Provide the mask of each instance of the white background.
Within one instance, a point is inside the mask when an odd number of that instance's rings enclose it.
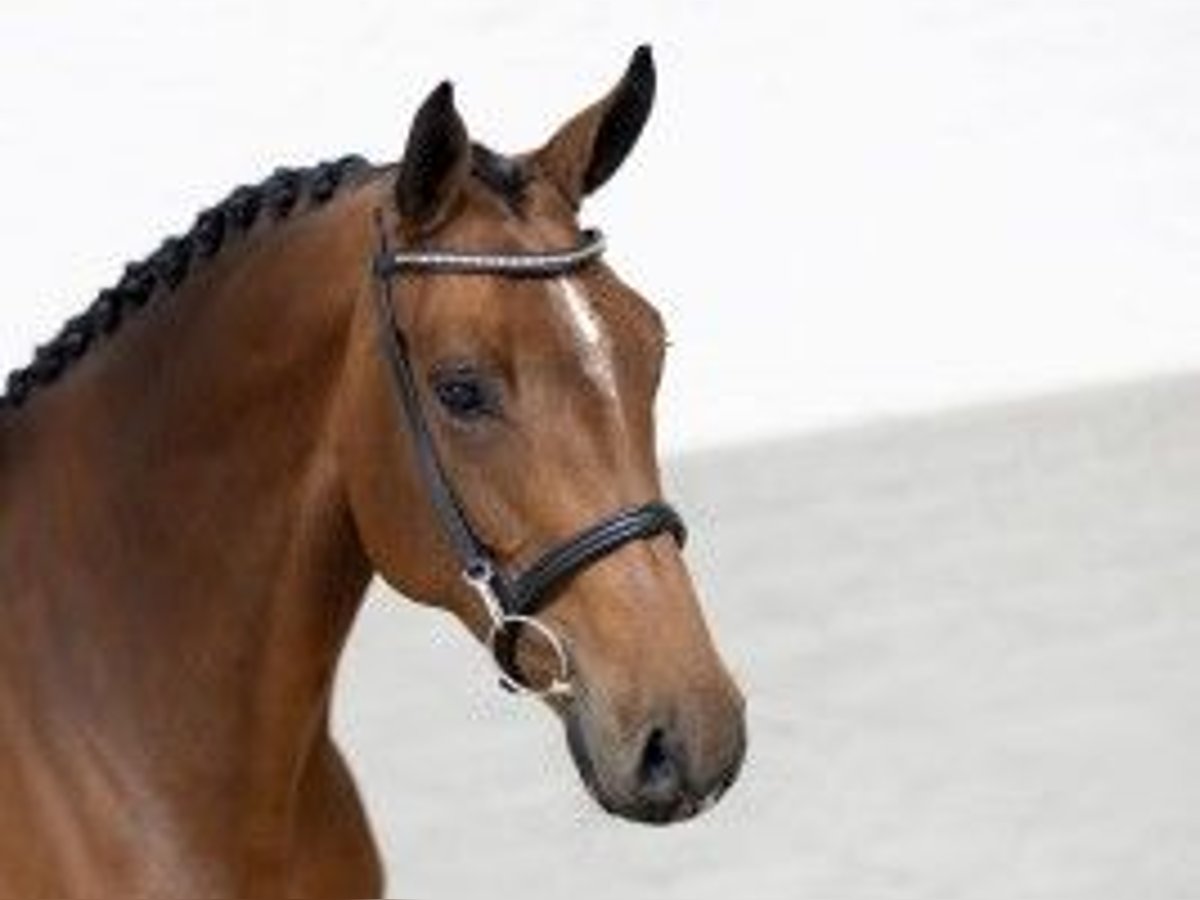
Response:
[[[1200,8],[1187,0],[841,0],[835,2],[495,2],[183,2],[52,0],[5,5],[0,15],[0,232],[4,239],[0,369],[15,366],[135,257],[141,257],[240,181],[257,182],[278,164],[306,164],[354,150],[381,162],[398,154],[413,108],[439,79],[452,76],[473,134],[504,150],[539,143],[561,119],[609,87],[637,42],[653,41],[660,66],[660,101],[646,137],[627,167],[592,205],[587,216],[610,231],[615,264],[667,312],[675,342],[662,410],[663,442],[670,450],[747,439],[886,412],[920,409],[1194,366],[1200,331]]]

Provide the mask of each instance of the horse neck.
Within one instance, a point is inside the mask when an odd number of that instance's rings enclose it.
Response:
[[[250,794],[272,803],[269,779],[285,785],[311,741],[323,735],[332,671],[370,573],[347,508],[329,429],[356,304],[362,297],[371,232],[362,188],[294,221],[262,229],[197,271],[171,296],[158,298],[60,383],[44,390],[0,434],[0,633],[0,663],[23,693],[6,708],[25,702],[39,732],[62,735],[61,748],[85,734],[90,757],[126,777],[130,755],[191,772],[198,790],[207,775],[243,787],[208,799],[228,803]],[[178,782],[178,772],[147,772],[162,784]],[[0,725],[5,723],[5,697],[0,696]]]

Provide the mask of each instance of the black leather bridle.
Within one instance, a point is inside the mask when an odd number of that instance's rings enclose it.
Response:
[[[524,628],[533,628],[555,652],[558,670],[537,693],[569,694],[571,674],[569,657],[561,638],[535,617],[570,577],[629,543],[670,533],[682,548],[688,534],[681,516],[668,504],[659,500],[617,511],[543,553],[523,571],[511,575],[479,537],[445,473],[424,411],[405,333],[398,324],[394,301],[399,276],[447,274],[491,276],[518,279],[547,279],[571,274],[599,258],[606,248],[602,234],[594,230],[584,231],[577,246],[563,251],[528,253],[469,252],[459,250],[391,248],[380,218],[378,251],[373,264],[382,348],[393,381],[400,415],[413,438],[417,465],[443,531],[456,556],[463,577],[482,600],[493,628],[489,641],[502,674],[502,683],[511,690],[530,691],[531,687],[516,665],[514,648],[517,635]]]

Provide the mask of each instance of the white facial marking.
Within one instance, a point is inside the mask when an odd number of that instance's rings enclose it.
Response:
[[[604,330],[603,324],[584,291],[569,278],[561,278],[557,282],[566,316],[576,340],[585,371],[604,393],[614,399],[618,396],[612,354],[612,344]]]

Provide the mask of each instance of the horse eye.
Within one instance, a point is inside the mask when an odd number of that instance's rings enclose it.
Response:
[[[469,371],[456,371],[433,376],[433,387],[436,397],[446,411],[455,418],[466,420],[476,419],[492,412],[493,408],[489,398],[489,393],[482,378],[476,373]]]

